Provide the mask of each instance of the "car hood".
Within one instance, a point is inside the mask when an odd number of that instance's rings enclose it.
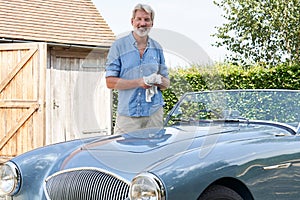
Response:
[[[268,128],[268,126],[261,127],[242,128],[238,126],[219,127],[221,126],[199,127],[187,126],[183,128],[172,127],[161,130],[144,130],[141,132],[137,132],[110,137],[92,142],[83,146],[75,151],[66,158],[62,165],[62,169],[66,169],[78,167],[86,167],[86,166],[99,168],[120,174],[124,173],[125,178],[129,174],[134,174],[148,169],[148,167],[162,163],[167,159],[184,154],[184,152],[203,149],[207,148],[207,143],[215,144],[227,141],[231,143],[235,141],[238,142],[251,140],[251,143],[274,134],[273,128]]]

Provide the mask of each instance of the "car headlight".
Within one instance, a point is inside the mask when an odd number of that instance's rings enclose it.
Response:
[[[132,180],[129,193],[130,200],[165,200],[165,191],[164,187],[162,183],[157,177],[150,173],[143,173],[138,175]]]
[[[0,196],[7,195],[11,195],[15,194],[18,190],[20,186],[20,174],[18,169],[16,165],[12,162],[6,162],[8,163],[0,164]]]

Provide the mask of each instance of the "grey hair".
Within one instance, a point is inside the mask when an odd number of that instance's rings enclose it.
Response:
[[[132,14],[132,19],[136,18],[135,17],[135,14],[137,10],[143,10],[149,14],[151,15],[151,20],[154,21],[154,15],[155,15],[154,11],[149,5],[143,4],[137,4],[134,8]]]

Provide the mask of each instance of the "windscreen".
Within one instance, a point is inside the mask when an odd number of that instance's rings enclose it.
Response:
[[[209,91],[188,93],[184,95],[171,112],[166,124],[171,125],[175,123],[179,120],[183,121],[200,120],[229,119],[261,120],[285,123],[297,127],[300,121],[300,91],[296,90],[231,90],[227,91]]]

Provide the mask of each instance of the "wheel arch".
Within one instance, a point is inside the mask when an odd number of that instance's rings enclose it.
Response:
[[[221,185],[229,188],[233,190],[239,194],[244,200],[254,200],[252,194],[246,185],[242,182],[241,181],[234,178],[229,177],[225,177],[218,180],[209,185],[203,192],[203,193],[211,187],[215,185]]]

